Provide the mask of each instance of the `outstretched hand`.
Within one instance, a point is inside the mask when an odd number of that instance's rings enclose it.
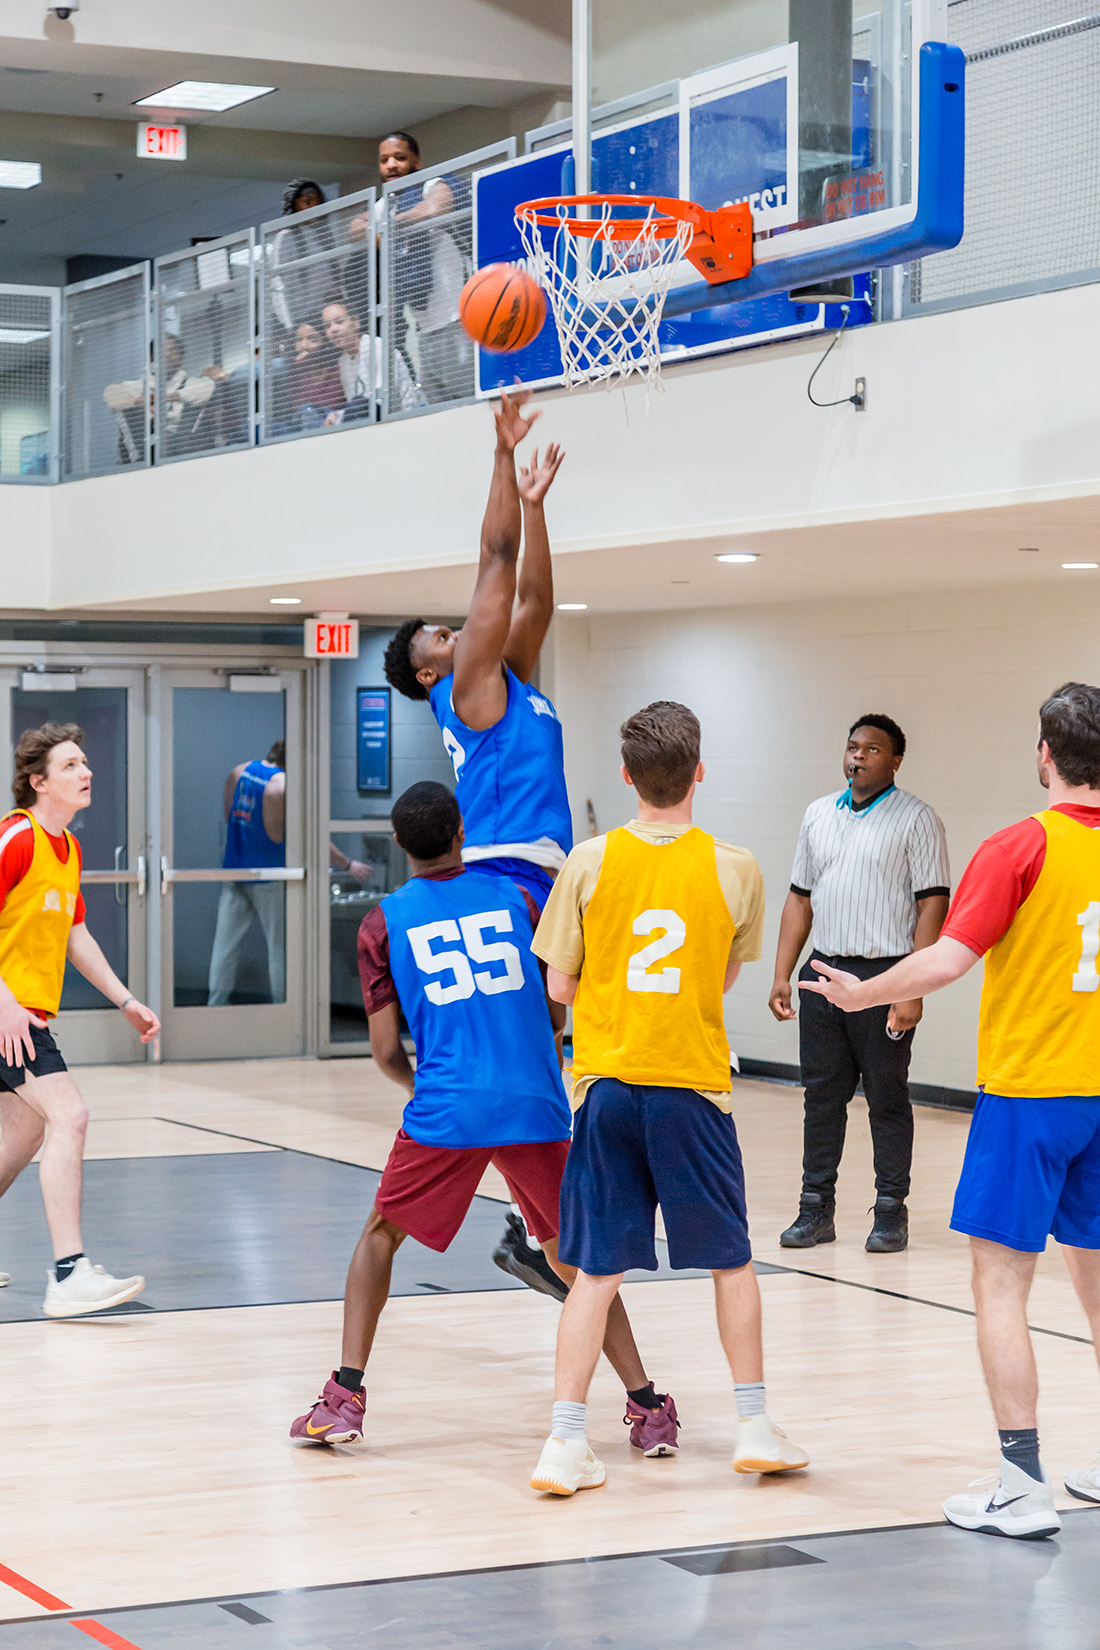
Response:
[[[799,989],[822,995],[830,1002],[849,1013],[868,1006],[859,999],[864,983],[857,976],[832,967],[816,959],[811,959],[811,967],[822,977],[817,981],[799,980]]]
[[[529,465],[519,469],[517,480],[518,489],[525,503],[532,505],[540,503],[551,485],[565,455],[559,445],[551,443],[547,448],[540,464],[538,449],[532,452]]]
[[[532,396],[530,390],[520,390],[510,395],[502,390],[499,408],[494,406],[492,410],[496,428],[498,448],[511,453],[530,431],[532,425],[541,415],[541,411],[534,411],[526,419],[522,417],[522,409]]]

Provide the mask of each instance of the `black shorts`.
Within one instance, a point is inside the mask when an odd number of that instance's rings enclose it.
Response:
[[[32,1025],[29,1029],[35,1051],[34,1060],[13,1067],[0,1058],[0,1089],[15,1091],[24,1086],[27,1070],[36,1078],[68,1070],[65,1061],[49,1029]],[[25,1052],[21,1043],[18,1048]]]

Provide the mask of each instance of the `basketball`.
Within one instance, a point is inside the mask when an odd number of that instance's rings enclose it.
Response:
[[[478,270],[466,283],[459,297],[459,315],[464,329],[482,348],[495,353],[504,353],[522,349],[534,341],[543,326],[546,315],[546,301],[542,290],[527,273],[515,265],[499,263]]]

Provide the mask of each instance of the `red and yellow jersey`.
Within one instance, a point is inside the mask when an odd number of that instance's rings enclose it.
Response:
[[[1100,927],[1100,810],[1058,807],[1043,812],[984,843],[961,882],[943,933],[987,954],[980,1015],[978,1081],[987,1092],[1009,1098],[1100,1097],[1100,975],[1097,970]],[[983,882],[990,882],[990,897],[981,903]]]
[[[61,997],[69,933],[74,923],[84,921],[84,905],[80,894],[81,854],[76,840],[67,830],[62,838],[50,837],[31,813],[17,810],[0,821],[0,890],[4,901],[0,910],[0,976],[21,1006],[47,1017],[56,1014]]]

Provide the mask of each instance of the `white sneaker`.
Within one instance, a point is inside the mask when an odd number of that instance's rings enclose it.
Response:
[[[1065,1481],[1065,1489],[1076,1498],[1100,1504],[1100,1457],[1099,1455],[1090,1467],[1067,1475]]]
[[[772,1473],[796,1470],[807,1467],[810,1461],[805,1450],[787,1438],[786,1434],[772,1423],[766,1412],[739,1419],[732,1463],[734,1470],[740,1473]]]
[[[531,1487],[537,1490],[567,1497],[581,1489],[600,1486],[605,1482],[606,1472],[603,1463],[594,1456],[585,1439],[560,1439],[551,1435],[544,1446],[539,1462],[530,1480]]]
[[[1051,1488],[1045,1477],[1039,1483],[1012,1462],[1002,1458],[1000,1470],[970,1485],[971,1492],[950,1497],[943,1505],[944,1518],[958,1527],[977,1532],[1024,1539],[1037,1539],[1054,1535],[1060,1531],[1061,1521],[1054,1507]]]
[[[58,1282],[54,1273],[49,1273],[43,1308],[45,1314],[52,1317],[68,1317],[104,1310],[118,1305],[140,1294],[145,1286],[145,1279],[139,1275],[123,1279],[113,1277],[101,1266],[94,1266],[82,1255],[65,1281]]]
[[[5,1272],[0,1272],[0,1288],[8,1286],[10,1283],[11,1279],[10,1275]]]

